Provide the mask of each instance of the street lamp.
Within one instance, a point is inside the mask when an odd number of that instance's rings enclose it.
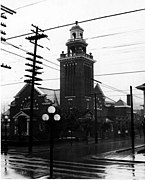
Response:
[[[72,145],[72,130],[73,129],[67,131],[71,134],[71,147]]]
[[[60,119],[60,115],[58,114],[54,114],[56,110],[57,109],[53,106],[49,106],[48,109],[48,113],[50,114],[44,114],[43,113],[42,118],[44,121],[48,121],[49,119],[50,125],[50,178],[53,178],[53,122],[55,121],[59,121]]]
[[[7,138],[7,125],[8,121],[8,117],[7,114],[4,118],[5,130],[5,135],[4,148],[4,154],[7,154],[8,149]]]

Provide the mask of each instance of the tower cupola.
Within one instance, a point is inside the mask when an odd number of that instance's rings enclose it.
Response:
[[[76,20],[76,25],[71,28],[70,31],[71,39],[75,40],[76,39],[83,39],[83,32],[84,30],[79,26],[77,21]]]
[[[67,48],[68,46],[67,50],[68,55],[75,55],[79,53],[80,55],[80,53],[84,54],[82,53],[86,54],[86,46],[88,45],[84,39],[83,38],[83,32],[84,30],[79,26],[77,21],[76,20],[76,25],[71,28],[70,31],[70,38],[66,44]]]

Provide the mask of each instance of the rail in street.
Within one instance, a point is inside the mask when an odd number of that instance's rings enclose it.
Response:
[[[112,159],[100,158],[91,158],[87,159],[87,158],[82,162],[58,161],[54,160],[54,178],[65,179],[63,178],[72,179],[120,179],[136,179],[143,180],[145,176],[145,162],[125,161]],[[6,178],[13,179],[26,179],[30,178],[37,179],[48,179],[49,177],[49,160],[44,159],[36,157],[27,157],[23,155],[18,155],[14,154],[16,155],[8,155],[6,156],[2,155],[2,179],[8,179]]]

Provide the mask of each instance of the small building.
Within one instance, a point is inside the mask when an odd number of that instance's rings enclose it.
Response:
[[[115,128],[114,129],[116,130],[115,135],[118,136],[125,136],[126,133],[128,135],[130,130],[130,126],[129,122],[130,124],[131,114],[131,106],[127,105],[124,101],[120,99],[121,100],[119,100],[116,102],[114,108],[115,106],[115,118],[116,116],[115,125],[114,123]]]

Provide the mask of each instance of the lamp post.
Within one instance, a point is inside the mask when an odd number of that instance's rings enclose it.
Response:
[[[53,125],[54,121],[58,121],[60,120],[60,116],[59,114],[55,114],[56,108],[53,106],[49,106],[48,109],[48,113],[50,114],[44,114],[43,113],[42,118],[44,121],[48,121],[49,119],[50,125],[50,177],[52,180],[53,176],[53,145],[54,147],[53,140]]]
[[[132,152],[134,155],[134,149],[135,143],[134,140],[135,142],[135,137],[134,126],[134,122],[133,109],[133,97],[132,90],[132,86],[130,86],[130,90],[131,100],[131,133],[132,147]]]
[[[5,129],[5,135],[4,148],[4,154],[7,154],[8,149],[7,138],[7,125],[8,121],[8,117],[7,114],[4,118],[4,123],[5,127],[4,125]]]

